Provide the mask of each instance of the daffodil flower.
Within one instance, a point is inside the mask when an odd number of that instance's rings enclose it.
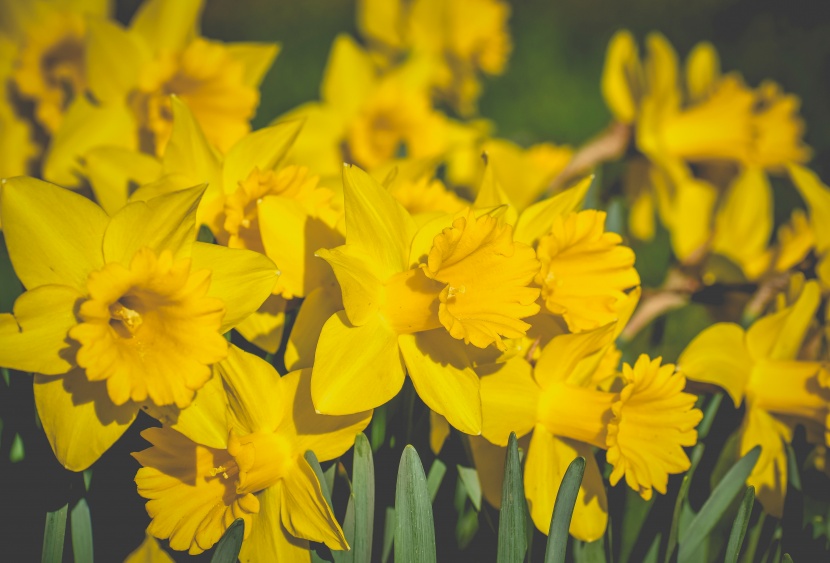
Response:
[[[44,429],[58,459],[68,468],[77,471],[87,468],[126,430],[140,408],[184,410],[211,378],[211,365],[225,357],[228,343],[222,335],[252,313],[268,297],[277,277],[274,263],[257,253],[195,242],[195,212],[204,186],[129,204],[111,217],[87,199],[68,190],[30,178],[13,178],[2,183],[2,215],[6,242],[15,272],[27,290],[14,304],[14,313],[0,316],[0,365],[35,373],[35,399]]]
[[[815,173],[804,167],[792,164],[789,168],[790,177],[808,206],[810,229],[813,233],[815,250],[819,258],[819,263],[816,272],[824,288],[830,288],[830,237],[827,227],[830,216],[830,188],[823,183]]]
[[[322,542],[334,549],[349,549],[342,531],[325,499],[319,482],[303,454],[311,449],[322,462],[343,455],[353,444],[355,436],[367,426],[372,412],[365,412],[344,416],[328,416],[315,413],[311,401],[310,370],[293,371],[281,378],[267,362],[231,346],[227,359],[214,366],[227,394],[227,408],[204,408],[194,405],[200,412],[191,419],[199,423],[180,426],[180,432],[167,427],[146,429],[142,434],[153,446],[133,455],[142,465],[135,478],[139,494],[147,499],[147,510],[152,519],[147,531],[156,538],[169,539],[171,548],[197,554],[212,547],[237,517],[246,521],[240,561],[310,561],[308,541]]]
[[[673,365],[641,355],[633,366],[624,363],[622,374],[624,385],[618,393],[599,390],[595,382],[597,372],[612,341],[615,327],[613,323],[598,329],[554,337],[545,348],[534,367],[522,358],[513,358],[482,378],[481,389],[483,416],[482,436],[496,445],[505,446],[512,431],[521,437],[532,432],[525,465],[524,482],[533,522],[540,531],[547,533],[558,487],[570,462],[577,456],[585,457],[587,464],[570,527],[571,534],[584,541],[593,541],[601,537],[607,525],[607,500],[600,470],[593,455],[592,446],[607,449],[606,459],[613,467],[609,480],[613,486],[622,479],[645,499],[650,499],[654,489],[665,495],[669,474],[686,471],[691,464],[682,447],[694,445],[697,439],[696,427],[703,414],[694,407],[696,397],[683,392],[685,377],[675,374]],[[485,460],[493,456],[478,455]]]
[[[678,360],[678,370],[691,380],[717,385],[726,391],[737,407],[745,403],[746,411],[740,433],[740,456],[757,445],[762,445],[761,456],[746,483],[754,487],[765,510],[776,517],[782,514],[787,485],[788,466],[785,445],[792,440],[792,421],[817,429],[828,445],[828,416],[830,412],[830,390],[821,380],[822,363],[798,360],[802,344],[820,301],[820,289],[815,280],[806,283],[796,302],[791,306],[757,320],[747,331],[733,323],[718,323],[704,330],[690,343]]]
[[[327,319],[317,344],[312,381],[312,395],[316,409],[322,413],[344,414],[373,408],[390,400],[402,386],[407,371],[419,395],[429,407],[446,417],[453,426],[467,433],[479,434],[481,425],[478,378],[472,370],[462,342],[482,349],[491,345],[505,350],[503,339],[523,335],[530,325],[520,319],[536,314],[539,290],[528,286],[539,268],[531,247],[513,241],[512,227],[490,214],[469,212],[443,223],[444,228],[425,225],[417,236],[412,218],[376,181],[354,166],[344,170],[346,245],[330,250],[323,249],[317,252],[331,265],[341,287],[344,309]]]

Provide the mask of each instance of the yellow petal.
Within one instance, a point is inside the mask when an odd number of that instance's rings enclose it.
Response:
[[[124,563],[175,563],[174,559],[165,552],[157,540],[147,533],[143,542],[137,549],[130,553],[124,561]]]
[[[211,284],[207,295],[221,299],[225,304],[225,315],[223,319],[221,331],[225,332],[236,325],[259,308],[269,296],[277,278],[277,270],[274,264],[264,255],[244,249],[231,249],[211,244],[196,242],[192,248],[192,269],[197,270],[205,268],[212,270]]]
[[[148,155],[120,147],[107,147],[94,148],[84,156],[85,170],[95,195],[96,200],[108,214],[113,215],[127,203],[130,188],[136,185],[143,185],[157,179],[161,174],[161,165],[156,159]]]
[[[500,508],[502,499],[503,479],[507,448],[493,445],[482,436],[468,436],[472,456],[478,475],[485,500],[496,508]],[[520,443],[519,447],[526,451],[530,436],[525,436],[522,440],[524,444]]]
[[[230,149],[225,157],[223,169],[223,180],[226,192],[235,190],[239,182],[244,181],[255,167],[262,171],[274,170],[284,158],[299,134],[302,124],[301,119],[282,122],[256,131],[245,136]]]
[[[383,290],[379,276],[382,275],[376,264],[369,255],[356,246],[348,244],[331,250],[321,249],[317,251],[317,255],[328,263],[333,270],[341,289],[343,306],[350,322],[356,326],[362,326],[376,315],[382,304]]]
[[[709,94],[720,77],[720,63],[717,51],[710,42],[699,42],[689,53],[686,64],[686,84],[691,101],[697,101]]]
[[[296,316],[286,347],[284,362],[287,369],[295,370],[312,366],[319,336],[326,321],[333,315],[344,308],[337,290],[331,290],[325,286],[310,292],[303,301],[299,311]]]
[[[630,123],[634,121],[640,96],[642,95],[642,73],[637,46],[631,33],[626,30],[620,30],[614,35],[609,43],[606,54],[601,83],[602,94],[606,104],[617,121],[624,123]]]
[[[171,105],[173,113],[173,125],[170,139],[166,147],[162,161],[165,174],[178,174],[187,179],[189,185],[208,184],[207,192],[204,196],[209,199],[223,195],[222,189],[220,167],[220,158],[208,141],[201,127],[198,123],[190,108],[177,96],[171,96]]]
[[[532,205],[525,209],[519,217],[514,232],[514,240],[533,246],[544,235],[549,232],[556,216],[561,216],[580,210],[586,194],[595,176],[591,175],[581,180],[574,186],[538,203]]]
[[[260,307],[260,308],[238,324],[235,329],[250,343],[271,354],[275,354],[281,344],[285,322],[285,313],[286,301],[281,297],[271,294]]]
[[[534,377],[539,386],[543,389],[552,383],[558,381],[567,382],[578,386],[582,386],[591,381],[594,369],[599,363],[602,356],[599,352],[607,346],[613,343],[613,336],[615,328],[615,322],[596,329],[576,334],[566,334],[555,336],[543,350],[535,366]]]
[[[287,435],[294,441],[300,453],[310,450],[314,452],[319,461],[327,461],[343,455],[354,443],[356,435],[365,429],[371,419],[372,412],[368,411],[342,416],[323,415],[315,412],[311,395],[311,380],[312,370],[309,368],[292,372],[282,377],[283,391],[290,407],[290,411],[283,421],[278,431]]]
[[[77,288],[84,288],[88,274],[103,265],[102,242],[109,218],[99,207],[85,198],[68,190],[31,178],[18,177],[2,181],[2,223],[7,248],[17,276],[28,289],[47,284],[70,285]]]
[[[75,345],[67,336],[69,329],[76,324],[75,308],[84,295],[70,286],[45,285],[26,292],[15,301],[13,315],[7,314],[0,315],[0,365],[17,370],[49,375],[57,375],[65,373],[71,369],[74,364]]]
[[[345,205],[346,237],[347,244],[358,248],[369,256],[375,264],[380,277],[384,279],[406,269],[410,243],[415,231],[412,219],[402,206],[375,180],[355,166],[344,166],[343,173]]]
[[[137,86],[141,77],[140,69],[150,62],[151,55],[146,45],[141,42],[116,22],[89,18],[87,22],[86,55],[86,76],[90,89],[98,101],[106,103],[116,103],[126,98],[127,94]]]
[[[321,486],[313,470],[304,458],[300,458],[290,473],[284,477],[281,483],[282,492],[281,503],[281,520],[287,531],[295,537],[325,543],[329,548],[337,550],[348,550],[349,548],[342,530],[323,495]]]
[[[130,28],[158,52],[176,53],[182,50],[188,41],[195,35],[199,17],[203,6],[203,0],[181,0],[173,3],[163,0],[148,0],[142,4],[131,21]]]
[[[575,537],[583,541],[594,541],[604,534],[607,524],[607,500],[601,476],[590,446],[562,440],[552,435],[541,425],[537,425],[532,436],[526,459],[524,475],[525,483],[525,491],[529,505],[531,517],[538,530],[548,534],[556,496],[568,465],[577,457],[582,456],[586,457],[586,470],[579,490],[569,531]]]
[[[401,14],[401,3],[397,1],[377,0],[360,0],[357,6],[357,24],[361,34],[369,40],[378,41],[386,46],[399,48],[403,46],[400,30]]]
[[[791,442],[792,432],[784,423],[762,409],[749,407],[745,416],[740,437],[740,456],[744,455],[756,445],[761,445],[761,454],[746,483],[755,488],[757,497],[766,512],[775,517],[782,517],[787,486],[788,465],[785,444]]]
[[[262,561],[277,560],[281,563],[310,563],[310,555],[308,541],[295,538],[286,531],[280,520],[280,514],[282,499],[282,491],[280,486],[269,487],[257,494],[260,505],[260,509],[251,527],[250,534],[243,543],[239,558],[242,563],[257,563]]]
[[[753,361],[749,354],[745,340],[745,332],[739,325],[732,323],[717,323],[698,334],[680,355],[677,365],[677,370],[691,380],[717,385],[725,390],[733,400],[736,408],[741,404],[746,386],[749,380]]]
[[[230,346],[227,358],[216,365],[215,370],[225,382],[229,404],[236,419],[248,434],[263,430],[273,431],[282,420],[290,401],[286,387],[276,370],[264,360],[235,346]]]
[[[670,230],[672,249],[677,257],[682,261],[698,254],[703,246],[709,242],[712,235],[711,220],[714,208],[718,197],[718,193],[714,186],[708,182],[694,178],[689,175],[676,179],[676,195],[674,201],[670,203],[670,211],[672,218],[667,225]],[[655,183],[660,182],[656,177],[660,174],[653,168],[652,178]],[[665,187],[655,185],[656,189],[665,191]]]
[[[483,368],[477,371],[483,375],[481,381],[482,423],[482,435],[492,443],[506,447],[511,432],[515,432],[517,436],[521,437],[530,432],[536,422],[535,416],[540,390],[533,378],[531,365],[521,357],[515,357],[502,364],[494,365],[492,373],[483,373]]]
[[[464,433],[476,435],[481,434],[481,403],[478,377],[472,369],[460,343],[451,341],[443,330],[432,330],[424,332],[399,336],[398,341],[410,377],[417,393],[430,409],[444,416],[451,425]]]
[[[818,282],[811,280],[806,283],[797,301],[791,306],[781,311],[764,317],[754,323],[747,331],[747,346],[753,359],[758,360],[764,358],[779,360],[792,360],[796,358],[819,303],[820,299],[820,288]]]
[[[436,456],[439,454],[444,444],[450,433],[450,426],[446,418],[434,411],[430,410],[430,448]]]
[[[376,74],[373,64],[368,54],[349,36],[342,33],[335,38],[326,67],[321,87],[321,98],[326,102],[336,107],[338,111],[348,118],[354,115],[364,103],[375,84]]]
[[[403,360],[399,351],[397,335],[386,326],[379,316],[370,317],[365,325],[357,327],[350,324],[343,310],[342,311],[330,317],[323,327],[317,347],[311,385],[313,401],[316,411],[327,414],[348,414],[370,410],[385,403],[395,396],[402,387],[405,375]]]
[[[244,74],[241,80],[243,84],[256,88],[259,87],[263,79],[281,50],[280,44],[266,43],[236,43],[224,45],[228,53],[233,59],[242,63],[244,70]]]
[[[191,246],[196,237],[195,220],[197,207],[205,188],[204,185],[160,196],[149,200],[131,202],[113,216],[104,236],[103,247],[104,258],[108,262],[129,264],[136,252],[145,247],[149,248],[159,255],[165,250],[171,251],[174,259],[186,257],[191,254]]]
[[[816,240],[816,249],[821,255],[830,251],[830,234],[826,228],[830,221],[830,189],[819,178],[814,172],[803,166],[792,164],[788,169],[793,182],[808,205],[810,220]]]
[[[678,66],[677,55],[672,46],[662,34],[656,33],[650,33],[646,39],[647,55],[645,67],[645,75],[650,95],[658,99],[667,99],[674,100],[679,96],[678,87]]]
[[[127,429],[135,418],[139,408],[133,403],[129,402],[121,406],[115,406],[109,399],[105,382],[89,382],[80,369],[59,377],[35,376],[34,385],[35,402],[42,425],[54,453],[62,465],[71,471],[83,471],[95,462]]]

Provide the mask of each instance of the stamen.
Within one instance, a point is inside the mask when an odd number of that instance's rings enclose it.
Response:
[[[466,293],[466,288],[463,284],[457,287],[450,285],[448,289],[448,293],[447,297],[452,298],[458,295],[462,295]]]
[[[227,472],[227,468],[223,465],[219,466],[210,470],[210,475],[214,477],[220,474],[224,479],[228,479],[230,477],[229,476]]]
[[[120,322],[128,329],[131,334],[135,334],[142,324],[143,323],[143,319],[140,313],[123,305],[124,304],[119,301],[110,306],[110,314],[112,319]]]

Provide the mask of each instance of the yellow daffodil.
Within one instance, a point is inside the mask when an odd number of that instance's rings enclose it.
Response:
[[[530,325],[520,319],[536,314],[539,290],[528,287],[539,268],[531,247],[513,240],[513,228],[490,214],[468,211],[424,227],[416,234],[411,216],[374,180],[356,167],[344,168],[346,245],[317,253],[331,265],[341,287],[344,309],[327,319],[318,342],[313,369],[312,391],[315,407],[322,413],[343,414],[376,407],[390,400],[402,386],[407,371],[419,395],[430,408],[447,418],[451,425],[469,434],[479,434],[481,425],[478,378],[472,370],[461,341],[482,349],[491,345],[505,350],[503,339],[523,335]]]
[[[244,43],[227,45],[198,36],[196,30],[203,0],[183,0],[175,2],[147,0],[139,9],[127,30],[112,21],[90,19],[86,50],[87,86],[97,103],[93,104],[84,98],[68,111],[72,114],[55,137],[45,167],[46,176],[59,183],[69,185],[77,172],[79,158],[95,146],[107,144],[138,149],[148,154],[161,155],[170,137],[172,125],[170,94],[176,94],[188,104],[211,144],[223,153],[250,130],[250,121],[259,102],[258,86],[278,51],[277,45]],[[109,121],[102,121],[101,112],[109,112]]]
[[[323,542],[332,549],[349,549],[342,531],[325,499],[315,472],[304,458],[305,451],[313,450],[321,462],[343,455],[353,445],[355,436],[367,426],[372,412],[357,413],[347,416],[328,416],[315,413],[311,401],[310,370],[294,371],[282,377],[266,362],[232,346],[227,358],[215,366],[216,376],[221,378],[227,395],[226,408],[204,408],[194,405],[200,412],[192,417],[199,423],[180,426],[180,432],[167,427],[146,429],[142,434],[153,446],[133,455],[142,466],[135,478],[139,494],[148,500],[146,507],[151,519],[148,532],[156,538],[169,539],[171,548],[197,554],[212,547],[236,518],[243,518],[245,525],[240,561],[310,561],[308,541]]]
[[[130,203],[111,217],[83,196],[29,177],[5,180],[2,187],[2,216],[6,243],[15,272],[27,291],[15,301],[14,313],[0,316],[0,365],[35,373],[35,399],[43,426],[58,459],[70,470],[83,470],[91,464],[127,429],[141,407],[163,407],[175,411],[186,408],[211,377],[211,365],[227,355],[227,342],[222,335],[258,308],[269,294],[277,278],[273,262],[257,253],[195,242],[195,213],[203,186],[148,200]]]
[[[806,168],[792,164],[789,168],[790,177],[808,206],[809,214],[809,223],[814,239],[815,250],[819,258],[819,262],[816,268],[816,272],[824,288],[830,288],[830,234],[827,227],[830,216],[830,188],[823,183],[815,173]]]
[[[510,13],[509,3],[499,0],[417,0],[410,2],[399,0],[361,0],[358,9],[358,27],[373,49],[381,56],[394,59],[408,53],[428,59],[431,67],[431,82],[439,97],[447,101],[462,115],[474,114],[481,87],[477,74],[478,70],[490,75],[499,75],[504,71],[512,46],[507,23]]]
[[[481,390],[483,417],[482,436],[496,445],[505,446],[511,431],[522,437],[532,432],[525,465],[525,490],[534,524],[541,532],[548,532],[556,493],[569,463],[577,456],[585,457],[587,464],[570,527],[571,534],[584,541],[594,541],[603,535],[607,522],[607,500],[600,471],[592,452],[593,445],[607,450],[606,458],[613,467],[609,480],[613,486],[622,479],[645,499],[651,498],[653,489],[665,494],[669,474],[686,471],[691,464],[682,447],[694,445],[697,438],[695,428],[703,414],[694,408],[695,396],[683,392],[685,377],[673,374],[675,366],[641,355],[633,366],[623,364],[623,388],[618,392],[601,391],[595,384],[597,371],[602,367],[605,353],[611,345],[615,327],[613,323],[600,328],[580,333],[556,336],[543,350],[534,368],[522,358],[513,358],[482,377]]]
[[[830,390],[821,383],[821,362],[799,360],[800,350],[820,300],[819,285],[814,281],[808,281],[794,305],[756,321],[747,331],[734,323],[718,323],[701,332],[689,345],[678,360],[678,370],[691,380],[717,385],[726,391],[737,407],[745,403],[746,411],[740,433],[740,456],[759,444],[762,448],[761,456],[746,483],[754,487],[765,510],[776,517],[782,514],[786,492],[788,467],[785,445],[791,441],[793,421],[817,429],[828,444],[828,416],[830,412]]]

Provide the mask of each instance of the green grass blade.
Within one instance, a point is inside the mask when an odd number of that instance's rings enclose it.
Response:
[[[782,558],[781,563],[793,563],[793,560],[791,556],[787,553],[785,553]]]
[[[331,498],[331,493],[329,489],[328,482],[317,458],[313,451],[309,450],[304,455],[306,460],[312,468],[320,484],[324,497],[329,505],[333,509]]]
[[[387,563],[394,544],[394,537],[396,526],[395,510],[391,507],[387,507],[385,512],[384,531],[381,563]]]
[[[397,481],[395,503],[395,528],[394,545],[395,563],[434,563],[436,559],[436,550],[433,514],[423,467],[416,451],[411,445],[407,445],[404,449],[399,468]]]
[[[698,443],[692,451],[691,460],[691,467],[684,476],[676,499],[671,524],[670,524],[664,563],[669,563],[677,545],[678,530],[685,501],[688,495],[692,477],[697,466],[702,456],[704,444]]]
[[[586,462],[584,457],[578,457],[570,463],[566,471],[556,496],[545,555],[545,563],[564,563],[569,533],[570,524],[577,496],[584,473]]]
[[[76,562],[93,562],[93,548],[92,529],[90,513],[88,505],[85,499],[80,499],[70,512],[70,525],[73,555]]]
[[[244,521],[241,519],[236,519],[228,528],[217,544],[213,555],[211,559],[211,563],[236,563],[240,552],[244,534]]]
[[[715,488],[699,512],[691,522],[686,530],[681,532],[678,563],[686,563],[691,561],[704,540],[718,522],[731,503],[742,489],[747,478],[756,464],[760,454],[760,446],[756,446],[738,461],[727,473],[721,481]]]
[[[42,552],[42,563],[61,563],[63,559],[63,551],[67,519],[68,505],[65,505],[57,510],[46,514],[45,527]]]
[[[522,563],[527,549],[527,512],[518,447],[518,443],[515,433],[511,433],[509,439],[505,465],[502,493],[502,501],[500,511],[498,537],[497,563]]]
[[[446,466],[440,459],[436,458],[433,462],[427,476],[427,486],[431,502],[434,502],[438,490],[446,473]]]
[[[457,464],[457,470],[461,480],[466,490],[468,498],[470,499],[477,512],[481,510],[482,491],[476,468],[465,467]]]
[[[754,487],[750,486],[746,488],[742,501],[731,530],[726,551],[725,563],[737,563],[754,504],[755,496]]]
[[[354,446],[354,455],[352,479],[352,489],[354,497],[354,537],[348,540],[351,547],[351,554],[355,562],[371,561],[373,538],[375,496],[375,480],[372,449],[368,439],[363,433],[359,433],[356,438]]]

